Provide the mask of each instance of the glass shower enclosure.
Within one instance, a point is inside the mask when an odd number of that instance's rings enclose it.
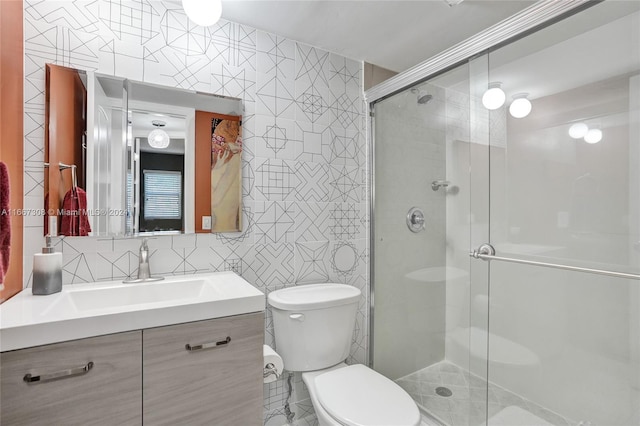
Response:
[[[564,12],[545,23],[448,66],[432,67],[433,72],[397,89],[367,94],[371,109],[372,222],[371,367],[402,385],[433,424],[640,425],[640,135],[640,2],[608,1],[600,3],[588,2]]]

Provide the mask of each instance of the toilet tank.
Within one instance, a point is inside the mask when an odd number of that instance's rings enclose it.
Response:
[[[349,354],[355,322],[356,313],[361,290],[348,285],[327,283],[295,286],[271,292],[268,296],[268,301],[272,308],[274,333],[275,333],[276,349],[283,359],[285,369],[292,371],[309,371],[323,369],[344,361]]]

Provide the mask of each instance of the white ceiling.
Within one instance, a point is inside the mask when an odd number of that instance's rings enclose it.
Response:
[[[395,71],[403,71],[501,21],[534,3],[529,0],[467,0],[455,6],[450,6],[443,0],[376,0],[223,0],[223,18],[318,47],[353,59],[362,60]]]

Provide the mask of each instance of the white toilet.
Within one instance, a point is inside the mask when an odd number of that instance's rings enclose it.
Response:
[[[267,298],[272,307],[276,349],[283,359],[285,370],[303,372],[302,377],[308,388],[319,422],[320,426],[418,426],[421,420],[418,408],[410,396],[397,384],[362,364],[348,366],[344,361],[349,353],[360,291],[356,287],[340,284],[315,284],[291,287],[271,292]]]

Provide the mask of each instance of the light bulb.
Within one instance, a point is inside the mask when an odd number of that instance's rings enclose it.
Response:
[[[148,142],[151,147],[158,149],[163,149],[168,147],[170,143],[170,139],[168,134],[163,130],[158,128],[150,132],[148,136]]]
[[[589,143],[590,144],[594,144],[599,142],[602,140],[603,134],[601,130],[599,129],[590,129],[586,134],[584,137],[585,142]]]
[[[520,93],[513,96],[513,101],[509,107],[509,114],[514,118],[523,118],[527,116],[531,111],[531,101],[527,100],[528,93]]]
[[[589,129],[587,125],[585,123],[579,122],[581,123],[576,123],[572,125],[569,129],[569,136],[574,139],[580,139],[584,137],[587,133]]]
[[[490,110],[495,110],[501,107],[505,103],[506,97],[505,92],[500,88],[501,82],[494,82],[489,84],[489,89],[484,93],[482,98],[482,102],[485,107]]]
[[[182,6],[187,16],[191,21],[200,26],[210,26],[216,23],[221,18],[222,8],[221,0],[182,0]]]

